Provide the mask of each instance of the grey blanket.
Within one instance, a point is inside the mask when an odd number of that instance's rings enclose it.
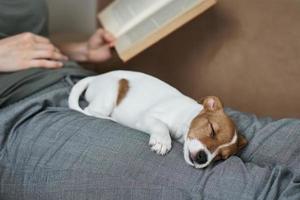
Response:
[[[43,199],[63,200],[74,199],[156,199],[174,200],[179,199],[219,199],[223,200],[264,199],[300,199],[300,121],[296,119],[285,119],[274,121],[269,118],[260,119],[253,115],[243,113],[229,109],[227,111],[237,124],[240,132],[248,138],[250,144],[237,156],[232,156],[228,160],[218,162],[203,170],[195,169],[186,164],[183,158],[182,145],[174,142],[172,151],[167,156],[159,156],[149,150],[148,144],[148,135],[142,133],[106,120],[96,119],[67,109],[67,98],[71,85],[65,80],[47,89],[10,106],[0,110],[0,199],[28,200]]]

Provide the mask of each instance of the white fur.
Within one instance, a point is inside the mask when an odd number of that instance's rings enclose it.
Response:
[[[208,166],[211,163],[218,153],[218,151],[222,148],[224,148],[236,143],[237,141],[238,136],[236,130],[235,133],[233,137],[230,142],[221,145],[212,153],[207,149],[206,145],[199,141],[200,140],[186,138],[186,140],[184,144],[184,157],[187,163],[195,167],[196,168],[204,168]],[[189,153],[196,153],[200,151],[200,150],[205,151],[207,155],[207,159],[208,161],[204,164],[198,164],[191,161],[189,157]]]
[[[152,76],[137,72],[127,71],[114,71],[100,75],[86,78],[78,82],[72,89],[69,99],[69,104],[70,108],[91,116],[110,119],[119,123],[144,132],[148,133],[150,136],[149,144],[152,150],[159,154],[164,155],[171,149],[171,137],[184,144],[184,155],[186,162],[193,165],[188,156],[189,150],[205,149],[208,154],[211,161],[213,155],[206,149],[205,145],[198,142],[198,148],[194,141],[187,140],[187,135],[191,122],[202,110],[203,106],[192,99],[184,95],[174,88],[162,81]],[[120,105],[116,105],[117,98],[120,79],[125,79],[129,81],[129,90],[125,98],[121,101]],[[86,89],[85,98],[89,104],[84,110],[81,109],[78,102],[80,96]]]

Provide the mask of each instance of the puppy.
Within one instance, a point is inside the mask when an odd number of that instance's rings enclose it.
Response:
[[[212,96],[204,98],[203,105],[184,95],[176,89],[164,82],[152,76],[138,72],[126,71],[113,71],[101,75],[88,77],[78,82],[72,89],[69,98],[69,107],[90,116],[101,118],[107,118],[124,125],[144,132],[150,135],[149,144],[152,150],[161,155],[165,155],[171,148],[171,137],[184,144],[184,158],[187,163],[197,168],[203,168],[208,166],[213,160],[226,159],[245,146],[247,142],[245,138],[239,135],[233,122],[224,112],[222,104],[219,98]],[[83,110],[79,105],[79,98],[85,92],[84,99],[90,104]]]

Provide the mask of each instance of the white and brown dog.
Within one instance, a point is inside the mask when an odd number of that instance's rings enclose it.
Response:
[[[115,71],[96,76],[88,77],[78,82],[72,89],[69,99],[69,104],[70,108],[91,116],[102,118],[107,118],[129,127],[142,131],[150,135],[150,139],[149,144],[152,150],[159,154],[164,155],[171,149],[171,137],[184,144],[184,157],[187,163],[197,168],[203,168],[209,165],[213,160],[225,159],[239,151],[247,142],[244,137],[238,134],[235,126],[232,120],[224,113],[222,104],[219,98],[213,96],[204,98],[202,106],[196,101],[184,95],[176,89],[164,82],[152,76],[138,72],[126,71]],[[79,98],[85,92],[85,100],[90,104],[83,110],[79,105]]]

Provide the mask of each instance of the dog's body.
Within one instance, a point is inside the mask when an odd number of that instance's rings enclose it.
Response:
[[[100,118],[107,118],[127,126],[150,134],[150,141],[151,149],[157,153],[163,155],[167,153],[171,148],[171,137],[185,144],[184,151],[185,160],[192,165],[199,168],[206,167],[216,157],[221,148],[225,148],[238,143],[238,137],[235,128],[232,128],[230,137],[223,143],[214,148],[213,152],[197,138],[197,134],[192,137],[188,137],[194,133],[191,126],[195,122],[197,128],[197,118],[207,109],[192,99],[184,95],[174,88],[162,81],[152,76],[137,72],[125,71],[114,71],[104,74],[86,78],[78,82],[72,89],[69,99],[69,108],[82,112],[87,115],[94,116]],[[89,104],[83,111],[79,105],[79,97],[83,94],[86,89],[85,98]],[[211,96],[208,106],[217,106],[216,98]],[[195,155],[202,150],[202,161],[199,155]],[[203,160],[204,155],[207,158]],[[196,163],[197,160],[201,162]]]

